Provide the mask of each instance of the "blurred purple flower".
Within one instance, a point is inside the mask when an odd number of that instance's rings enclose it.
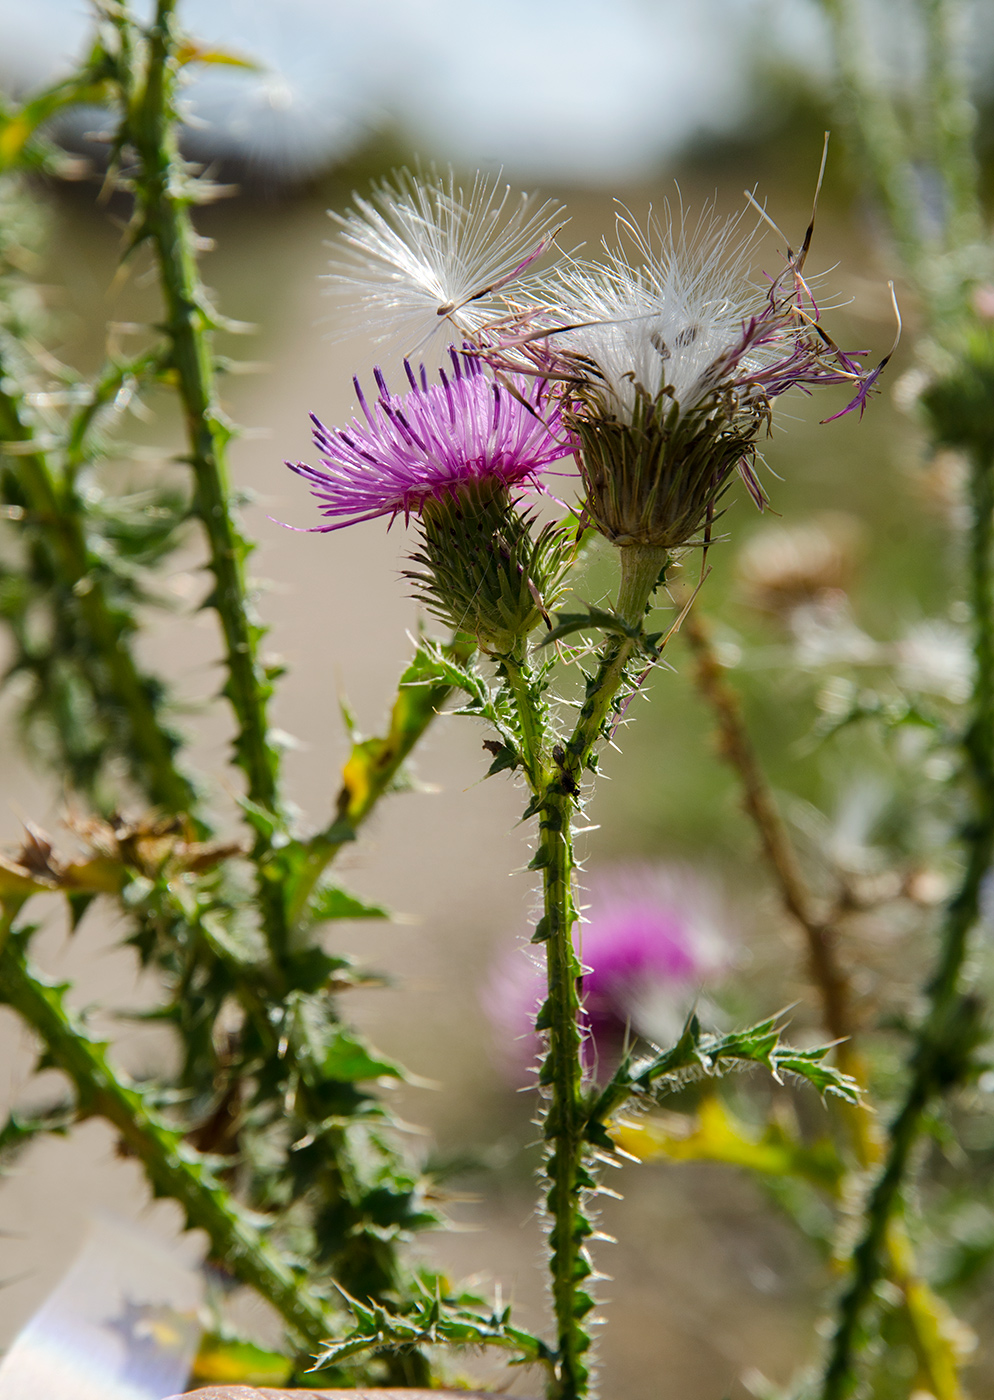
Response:
[[[584,922],[574,930],[575,943],[585,969],[582,992],[583,1020],[587,1035],[586,1062],[591,1067],[601,1060],[614,1061],[627,1037],[641,1036],[661,1044],[675,1040],[690,1009],[731,964],[734,921],[715,883],[689,868],[666,866],[618,867],[591,880]],[[512,1071],[517,1077],[539,1051],[539,1039],[533,1024],[545,995],[545,967],[540,951],[530,945],[512,949],[500,959],[485,993],[484,1005]]]
[[[313,415],[314,441],[321,455],[322,467],[290,462],[285,464],[307,480],[330,524],[311,528],[322,533],[376,517],[419,514],[427,501],[440,499],[465,484],[488,481],[508,487],[537,482],[542,469],[572,453],[573,442],[543,384],[530,377],[509,374],[496,377],[479,359],[450,349],[452,372],[439,371],[439,384],[430,384],[423,365],[417,377],[408,361],[404,363],[411,390],[403,395],[392,395],[379,368],[373,372],[380,395],[370,408],[357,380],[353,381],[366,422],[355,419],[349,429],[327,428]]]

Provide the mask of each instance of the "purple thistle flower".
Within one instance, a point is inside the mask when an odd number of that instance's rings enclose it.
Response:
[[[584,968],[581,1017],[586,1036],[585,1059],[588,1065],[616,1059],[625,1039],[640,1036],[662,1044],[676,1039],[686,1016],[705,988],[726,971],[731,961],[728,939],[733,920],[715,886],[688,868],[665,867],[621,867],[592,881],[584,923],[574,928],[574,942]],[[545,969],[531,947],[514,949],[499,961],[485,996],[485,1007],[517,1076],[540,1048],[534,1020],[545,997]]]
[[[401,395],[392,394],[379,367],[373,373],[380,395],[370,407],[357,380],[353,380],[365,422],[355,418],[348,429],[328,428],[313,415],[315,445],[321,454],[322,467],[290,462],[285,464],[307,480],[330,524],[310,528],[322,533],[376,517],[420,514],[426,502],[451,496],[460,486],[485,483],[508,487],[539,484],[541,470],[573,452],[573,441],[562,421],[559,407],[541,382],[517,374],[493,374],[480,359],[450,347],[451,373],[439,370],[439,382],[430,384],[424,366],[417,375],[408,361],[404,363],[411,390]]]

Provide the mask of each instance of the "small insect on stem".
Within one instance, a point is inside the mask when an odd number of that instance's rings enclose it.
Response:
[[[567,766],[567,756],[564,748],[560,744],[556,744],[552,751],[552,756],[559,772],[561,785],[568,796],[575,797],[579,795],[580,789]]]

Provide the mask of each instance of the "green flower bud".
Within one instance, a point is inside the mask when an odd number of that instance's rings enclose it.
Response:
[[[421,569],[404,571],[427,610],[455,629],[475,636],[482,650],[499,655],[507,654],[544,620],[563,594],[563,581],[575,558],[576,546],[568,531],[558,524],[548,524],[533,534],[534,511],[520,511],[505,487],[493,481],[465,482],[449,493],[425,503],[420,520],[422,549],[410,557]]]

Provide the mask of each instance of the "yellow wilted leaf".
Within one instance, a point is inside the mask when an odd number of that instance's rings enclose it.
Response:
[[[177,62],[182,66],[192,62],[213,65],[233,66],[258,72],[263,66],[252,60],[222,50],[204,48],[193,41],[187,41],[178,47],[176,54]]]
[[[659,1114],[638,1121],[618,1120],[609,1128],[610,1135],[620,1149],[642,1160],[709,1160],[740,1166],[768,1175],[802,1177],[832,1192],[838,1189],[843,1168],[832,1145],[827,1141],[808,1146],[792,1136],[779,1123],[769,1123],[760,1134],[735,1117],[715,1095],[703,1101],[696,1115]]]

